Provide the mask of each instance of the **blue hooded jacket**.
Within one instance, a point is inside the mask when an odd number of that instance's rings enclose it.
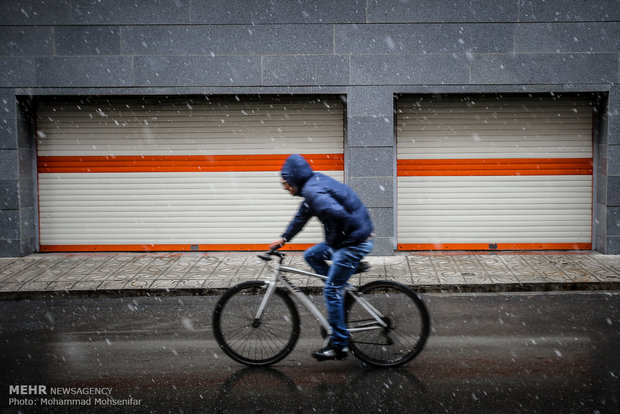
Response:
[[[318,172],[314,172],[306,160],[301,155],[290,155],[282,166],[281,175],[286,181],[297,190],[297,194],[305,199],[302,203],[297,213],[282,236],[286,241],[290,241],[296,234],[300,232],[308,221],[315,215],[324,226],[325,240],[330,247],[337,248],[358,244],[367,240],[373,232],[373,224],[367,209],[358,196],[352,189],[328,176]]]

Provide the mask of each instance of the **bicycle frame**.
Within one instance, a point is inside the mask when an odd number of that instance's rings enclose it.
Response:
[[[266,282],[268,287],[256,315],[255,320],[259,320],[279,281],[282,281],[285,288],[291,294],[315,317],[320,325],[326,330],[327,333],[326,342],[332,333],[332,328],[328,321],[306,294],[305,294],[286,277],[283,273],[290,273],[302,275],[320,279],[326,281],[327,277],[319,274],[290,267],[282,266],[283,257],[279,255],[279,259],[274,266],[273,276]],[[359,294],[357,294],[357,289],[351,285],[347,283],[345,287],[345,294],[351,295],[369,314],[374,320],[363,326],[349,329],[350,332],[356,332],[370,330],[387,328],[383,315]]]

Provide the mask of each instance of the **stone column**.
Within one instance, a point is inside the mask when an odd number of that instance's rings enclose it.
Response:
[[[12,90],[8,89],[0,89],[0,256],[11,257],[23,256],[35,252],[37,244],[36,237],[37,210],[36,206],[35,175],[35,151],[33,125],[28,101],[23,105],[18,102]]]
[[[394,101],[393,91],[388,87],[348,87],[347,106],[347,124],[345,146],[345,176],[349,185],[360,195],[370,210],[376,229],[376,242],[373,255],[393,255],[395,248],[394,224],[395,220],[395,142],[393,109]]]
[[[620,254],[620,86],[612,86],[610,91],[607,112],[603,115],[599,133],[597,178],[597,193],[596,206],[597,220],[596,224],[597,234],[597,245],[596,250],[608,254]]]

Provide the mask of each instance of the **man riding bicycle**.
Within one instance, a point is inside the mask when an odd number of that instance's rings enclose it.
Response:
[[[328,319],[332,328],[332,334],[328,345],[312,354],[318,361],[347,358],[349,333],[346,327],[344,305],[344,288],[350,277],[355,273],[362,258],[370,252],[374,244],[373,237],[374,228],[368,210],[359,197],[350,187],[318,172],[314,172],[306,160],[301,155],[290,155],[281,169],[282,184],[291,195],[305,198],[297,212],[280,239],[273,242],[269,248],[276,249],[281,247],[301,231],[307,222],[315,215],[324,226],[325,241],[304,251],[304,258],[316,273],[327,276],[324,293]],[[328,266],[327,260],[332,260],[332,265]]]

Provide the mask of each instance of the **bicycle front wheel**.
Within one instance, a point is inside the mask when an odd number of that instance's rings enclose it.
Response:
[[[347,325],[351,334],[350,347],[355,356],[369,364],[379,366],[396,366],[406,363],[415,357],[423,348],[427,340],[430,329],[430,320],[427,307],[419,295],[404,285],[390,281],[375,281],[362,286],[358,289],[359,301],[351,295],[347,295],[346,306]],[[384,326],[377,322],[371,313],[364,305],[379,313]]]
[[[277,287],[266,303],[261,315],[257,318],[258,311],[267,291],[267,283],[260,281],[243,282],[231,288],[222,296],[216,305],[213,317],[213,328],[214,336],[220,347],[231,358],[241,363],[252,366],[263,366],[272,364],[279,361],[291,352],[299,336],[300,330],[299,316],[294,304],[284,290]]]

